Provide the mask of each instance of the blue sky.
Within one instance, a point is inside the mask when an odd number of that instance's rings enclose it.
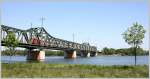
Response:
[[[56,3],[48,2],[37,2],[33,3],[3,3],[2,8],[2,24],[22,29],[27,29],[31,27],[30,23],[32,22],[33,24],[32,28],[33,27],[38,27],[42,24],[41,23],[40,17],[45,17],[44,23],[44,27],[47,31],[49,33],[53,36],[58,38],[65,39],[70,41],[74,40],[72,36],[74,32],[75,37],[75,41],[79,43],[85,42],[89,42],[92,45],[96,45],[100,51],[103,47],[120,48],[125,48],[130,47],[123,39],[121,34],[129,27],[135,22],[137,22],[140,24],[142,24],[147,31],[141,47],[148,50],[148,3],[118,3],[106,3],[108,2],[102,3],[93,3],[95,2],[90,3],[86,2],[86,3],[82,2],[70,3],[61,2],[63,3],[54,2]]]

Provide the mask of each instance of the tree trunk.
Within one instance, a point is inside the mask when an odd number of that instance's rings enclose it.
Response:
[[[136,51],[137,47],[134,47],[135,59],[135,67],[136,65]]]

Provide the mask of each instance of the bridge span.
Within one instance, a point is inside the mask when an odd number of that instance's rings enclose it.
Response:
[[[83,57],[96,56],[97,54],[97,48],[94,46],[88,45],[90,44],[84,44],[86,43],[81,44],[74,42],[61,39],[57,38],[54,37],[49,34],[43,27],[31,28],[25,30],[19,29],[12,27],[4,25],[1,25],[1,44],[2,46],[6,46],[6,44],[5,39],[10,32],[14,32],[15,34],[16,39],[20,42],[19,43],[18,47],[22,47],[28,49],[27,55],[27,59],[30,60],[34,60],[34,59],[38,60],[45,59],[45,53],[44,49],[61,50],[65,51],[64,52],[64,58],[76,58],[77,54],[81,54],[79,55]],[[38,49],[40,50],[35,50]]]

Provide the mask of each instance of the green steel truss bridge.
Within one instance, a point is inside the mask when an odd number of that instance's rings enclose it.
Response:
[[[61,39],[57,38],[54,37],[49,34],[43,27],[32,28],[26,29],[28,30],[23,30],[12,27],[7,26],[5,25],[1,25],[1,45],[4,46],[5,46],[4,38],[6,38],[7,34],[10,32],[14,32],[16,36],[16,39],[20,40],[19,41],[19,46],[17,47],[21,47],[29,49],[47,49],[62,50],[73,50],[84,51],[93,52],[97,52],[97,48],[94,46],[87,45],[85,44],[81,44],[74,42]]]

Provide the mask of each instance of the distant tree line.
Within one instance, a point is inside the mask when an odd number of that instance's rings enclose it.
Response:
[[[15,55],[26,55],[27,51],[28,50],[15,50],[14,56]],[[2,56],[5,55],[9,56],[10,52],[10,50],[6,49],[8,50],[2,50],[1,53]]]
[[[114,55],[129,56],[133,56],[134,54],[134,49],[132,48],[125,48],[117,49],[104,47],[100,53],[97,55]],[[46,50],[45,53],[46,56],[63,56],[64,54],[64,52],[62,51],[56,51]],[[149,51],[147,50],[143,50],[142,48],[138,48],[137,51],[137,55],[149,55]],[[27,55],[27,50],[16,50],[15,56],[16,55],[20,55],[24,56]],[[2,52],[1,50],[1,55],[5,55],[9,56],[9,54],[10,50],[3,50]]]
[[[101,52],[100,51],[99,55],[116,55],[127,56],[125,55],[130,56],[134,56],[134,48],[133,47],[129,48],[124,48],[118,49],[110,48],[104,47],[106,48],[103,48]],[[149,51],[148,50],[144,50],[141,48],[137,48],[137,49],[136,53],[137,51],[137,55],[149,55]]]
[[[62,51],[45,51],[45,55],[48,56],[64,56],[64,52]]]
[[[48,56],[63,56],[64,54],[64,52],[62,51],[55,51],[47,50],[46,52],[45,50],[45,55]],[[29,51],[25,50],[16,50],[15,55],[19,55],[23,56],[27,55],[27,52]],[[10,50],[3,50],[2,52],[1,50],[1,55],[4,56],[4,55],[9,56],[10,52]]]

